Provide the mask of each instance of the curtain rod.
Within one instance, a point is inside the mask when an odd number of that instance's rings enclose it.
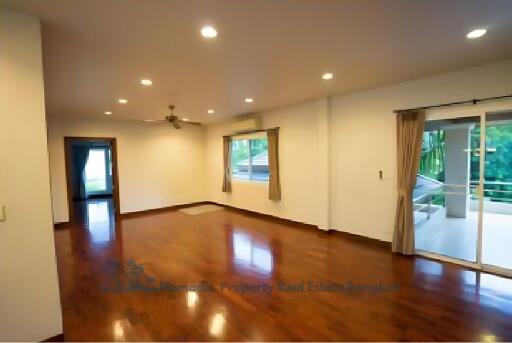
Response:
[[[244,135],[250,134],[254,133],[265,132],[268,130],[273,129],[281,129],[278,127],[273,127],[275,128],[263,129],[253,130],[241,132],[240,133],[236,133],[227,135],[224,135],[224,137],[230,137]]]
[[[460,105],[471,104],[475,105],[480,102],[484,102],[488,101],[499,100],[510,98],[512,98],[512,94],[508,95],[492,97],[476,99],[461,101],[442,104],[433,105],[421,107],[406,109],[394,110],[393,112],[397,114],[400,113],[409,111],[422,110],[437,108],[447,107]]]

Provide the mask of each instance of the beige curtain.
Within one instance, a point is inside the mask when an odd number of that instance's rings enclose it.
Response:
[[[230,193],[232,189],[231,186],[231,149],[232,151],[231,142],[231,136],[223,136],[223,165],[224,171],[223,180],[222,191]]]
[[[279,170],[278,141],[279,131],[278,127],[273,129],[267,129],[268,149],[269,171],[269,199],[276,201],[281,200],[281,192]]]
[[[392,251],[395,252],[410,255],[414,253],[415,240],[414,235],[413,201],[412,194],[416,181],[416,177],[418,170],[422,147],[423,135],[425,124],[425,115],[424,111],[410,111],[397,114],[397,172],[398,180],[397,184],[398,192],[394,231],[392,246]]]

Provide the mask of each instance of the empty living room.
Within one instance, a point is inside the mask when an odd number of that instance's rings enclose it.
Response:
[[[78,341],[229,341],[269,342],[384,341],[512,341],[512,0],[0,0],[0,342]]]

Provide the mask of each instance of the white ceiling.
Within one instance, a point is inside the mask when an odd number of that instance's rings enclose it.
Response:
[[[167,113],[167,104],[177,105],[176,113],[195,121],[211,122],[230,116],[283,106],[326,95],[344,93],[417,78],[512,57],[512,1],[508,0],[321,0],[181,0],[0,0],[0,6],[19,10],[42,18],[47,113],[52,116],[102,117],[107,109],[113,112],[112,117],[132,119],[159,119]],[[220,33],[215,40],[206,40],[198,33],[204,24],[214,25]],[[465,39],[466,32],[478,27],[488,28],[488,34],[479,40]],[[333,71],[335,78],[325,82],[320,76],[326,71]],[[153,87],[140,86],[140,78],[153,79]],[[116,99],[122,97],[128,99],[128,105],[119,105]],[[245,97],[253,97],[256,101],[250,105],[244,102]],[[214,115],[206,114],[208,108],[216,109]]]

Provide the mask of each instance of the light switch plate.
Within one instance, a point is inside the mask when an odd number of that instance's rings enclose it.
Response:
[[[5,205],[0,205],[0,222],[4,222],[6,219],[5,209]]]

